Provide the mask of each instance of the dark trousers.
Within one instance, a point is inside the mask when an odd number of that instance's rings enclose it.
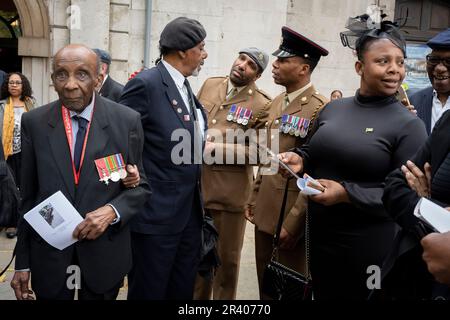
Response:
[[[78,300],[114,300],[117,298],[119,291],[123,284],[123,278],[111,289],[103,293],[96,293],[91,290],[86,283],[83,276],[83,272],[81,271],[81,289],[69,289],[66,283],[61,289],[55,296],[51,296],[43,292],[36,292],[36,296],[37,300],[74,300],[75,296],[75,291],[77,291],[78,296]],[[72,265],[79,265],[76,253],[74,253],[73,261]]]
[[[198,210],[192,210],[190,219],[182,232],[177,234],[162,235],[144,234],[131,232],[131,236],[133,256],[133,266],[128,276],[129,283],[128,296],[128,300],[161,300],[165,299],[174,300],[192,300],[194,288],[194,284],[199,262],[199,256],[201,244],[201,212],[199,207]]]
[[[123,281],[120,281],[120,283],[112,289],[106,292],[101,294],[95,293],[89,289],[84,281],[82,279],[81,284],[81,289],[77,290],[78,300],[82,301],[93,300],[103,301],[110,300],[114,300],[118,297],[119,290],[122,285]],[[75,289],[71,290],[65,287],[55,296],[45,296],[45,294],[37,294],[37,300],[74,300],[75,294]]]

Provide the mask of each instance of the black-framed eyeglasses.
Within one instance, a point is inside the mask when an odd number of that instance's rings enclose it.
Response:
[[[8,84],[12,86],[13,85],[22,85],[22,81],[9,81]]]
[[[441,63],[441,61],[443,65],[449,68],[450,68],[450,57],[446,58],[442,58],[437,56],[434,56],[429,54],[429,55],[426,56],[426,60],[429,65],[434,66],[435,66]]]

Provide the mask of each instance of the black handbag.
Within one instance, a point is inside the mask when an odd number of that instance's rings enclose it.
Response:
[[[271,260],[265,268],[263,276],[262,292],[267,296],[275,300],[293,301],[308,300],[312,300],[312,285],[311,276],[309,270],[309,245],[308,222],[308,211],[306,211],[305,241],[306,261],[306,276],[285,266],[276,260],[276,255],[278,248],[280,235],[287,199],[289,178],[285,187],[281,209],[276,232],[274,236],[273,248]]]

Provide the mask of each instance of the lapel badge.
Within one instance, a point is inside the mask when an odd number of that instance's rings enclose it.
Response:
[[[177,100],[173,99],[172,101],[172,105],[175,106],[179,105],[178,104]]]
[[[365,128],[365,133],[371,133],[375,130],[373,128]]]
[[[178,113],[182,113],[182,109],[180,108],[178,108],[177,111]]]
[[[306,97],[302,97],[301,100],[303,102],[304,102],[308,99]]]
[[[185,114],[184,117],[184,121],[190,121],[190,116],[187,114]]]
[[[252,89],[249,89],[248,94],[250,95],[254,94],[253,93]]]

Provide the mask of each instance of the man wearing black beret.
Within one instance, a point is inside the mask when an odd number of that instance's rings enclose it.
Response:
[[[110,54],[106,51],[101,49],[93,49],[99,58],[101,63],[101,68],[100,72],[103,76],[103,81],[97,89],[96,89],[100,95],[113,101],[117,103],[120,99],[124,86],[113,79],[109,76],[111,62],[111,58]]]
[[[430,54],[426,56],[427,64],[427,72],[432,86],[424,89],[411,96],[410,101],[415,107],[417,111],[417,116],[423,120],[428,134],[430,134],[434,126],[444,112],[450,109],[450,100],[448,99],[450,94],[450,28],[438,34],[426,43],[433,50]]]
[[[161,56],[153,68],[140,72],[126,84],[120,102],[140,112],[145,138],[143,153],[144,170],[148,175],[153,192],[144,209],[131,223],[133,256],[133,266],[128,278],[129,282],[128,299],[147,299],[158,300],[165,299],[188,300],[192,299],[195,278],[198,266],[201,243],[201,230],[203,218],[203,209],[200,186],[203,141],[206,128],[206,118],[201,105],[192,92],[187,77],[197,74],[208,55],[204,48],[205,44],[206,31],[198,21],[184,17],[179,17],[168,23],[161,34],[159,44]]]

